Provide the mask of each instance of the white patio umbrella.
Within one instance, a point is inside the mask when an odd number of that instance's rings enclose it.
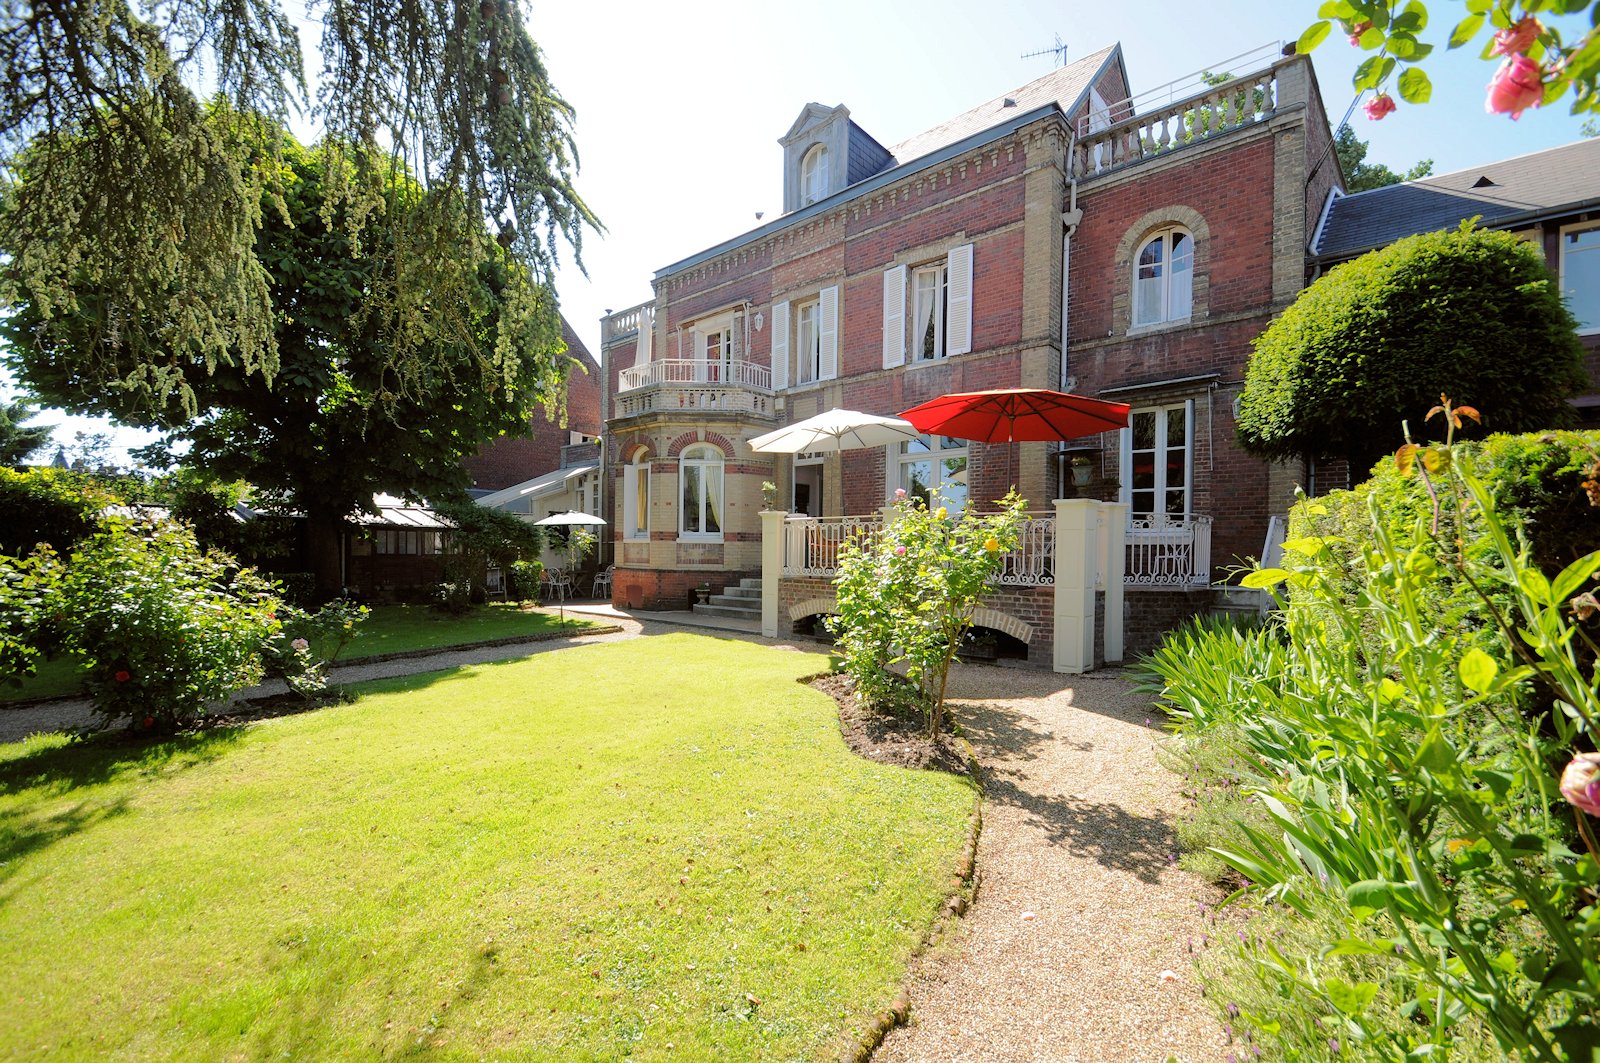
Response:
[[[578,511],[566,511],[553,514],[533,522],[535,526],[603,526],[608,523],[599,516]],[[560,614],[560,624],[564,628],[564,593],[560,600],[559,610]]]
[[[819,414],[750,440],[751,449],[758,452],[794,454],[808,452],[832,452],[873,447],[917,439],[920,434],[917,428],[903,418],[873,415],[846,409],[834,409]]]

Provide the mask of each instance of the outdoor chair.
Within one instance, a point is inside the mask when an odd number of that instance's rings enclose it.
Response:
[[[611,563],[594,575],[591,585],[591,597],[598,599],[611,597],[612,591],[612,584],[615,565]]]
[[[546,569],[542,576],[542,582],[545,599],[554,598],[562,603],[573,594],[573,582],[570,573],[557,569]]]

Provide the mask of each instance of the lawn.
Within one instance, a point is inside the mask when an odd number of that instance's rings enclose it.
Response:
[[[563,629],[557,615],[538,611],[525,611],[515,604],[491,603],[462,616],[452,616],[424,606],[375,606],[359,629],[360,635],[340,654],[340,662],[383,654],[446,648],[470,643],[522,636],[535,637],[563,630],[573,632],[596,625],[594,621],[568,615]],[[42,662],[37,673],[25,680],[21,687],[0,686],[0,702],[74,695],[79,689],[79,667],[74,659],[62,658]],[[324,652],[332,647],[315,647]]]
[[[846,751],[831,700],[793,681],[826,665],[824,657],[678,633],[366,685],[353,705],[155,744],[35,738],[0,752],[0,1055],[75,1058],[369,1057],[419,1053],[446,1058],[812,1058],[828,1055],[891,997],[949,882],[976,795],[966,780],[876,765]]]

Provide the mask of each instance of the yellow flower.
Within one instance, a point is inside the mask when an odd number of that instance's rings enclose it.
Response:
[[[947,508],[940,506],[935,513],[936,518],[942,520],[947,518]]]
[[[991,536],[984,542],[984,548],[987,552],[992,554],[998,552],[1000,548],[1000,544],[996,538]]]

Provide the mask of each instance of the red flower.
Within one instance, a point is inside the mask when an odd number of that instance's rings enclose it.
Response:
[[[1489,83],[1485,109],[1489,113],[1509,113],[1514,120],[1526,109],[1540,105],[1544,94],[1543,71],[1539,65],[1522,54],[1506,59]]]
[[[142,722],[142,727],[147,730],[152,729],[155,725],[155,718],[152,716],[146,716]]]
[[[131,673],[126,670],[118,670],[113,677],[116,682],[121,683],[128,682],[131,678]]]
[[[1524,54],[1543,30],[1542,25],[1536,17],[1527,16],[1505,29],[1500,30],[1495,34],[1491,48],[1491,54],[1507,57]]]
[[[1380,120],[1397,109],[1397,105],[1391,96],[1386,93],[1381,93],[1364,105],[1365,112],[1369,120]]]

